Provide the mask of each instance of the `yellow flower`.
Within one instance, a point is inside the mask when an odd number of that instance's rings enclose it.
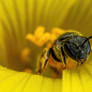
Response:
[[[54,79],[51,77],[33,74],[35,71],[38,57],[42,51],[48,41],[52,42],[60,33],[61,35],[61,29],[63,33],[67,30],[76,30],[83,34],[83,35],[87,37],[91,35],[92,35],[92,31],[91,33],[92,27],[92,4],[91,6],[92,1],[90,0],[0,0],[0,66],[0,91],[3,92],[53,92],[51,91],[58,92],[91,92],[92,90],[91,86],[92,84],[92,56],[91,58],[92,52],[90,55],[87,62],[85,62],[85,64],[81,66],[76,69],[70,70],[64,70],[63,73],[62,78],[58,78]],[[50,71],[49,70],[46,74],[48,75]]]

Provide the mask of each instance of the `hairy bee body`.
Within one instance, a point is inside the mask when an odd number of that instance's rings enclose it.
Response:
[[[64,69],[68,69],[74,67],[72,66],[77,66],[79,64],[83,64],[86,60],[89,54],[90,54],[91,48],[89,41],[87,40],[88,38],[81,35],[80,33],[76,32],[65,32],[65,33],[61,35],[58,37],[57,38],[53,43],[52,45],[48,47],[48,46],[43,50],[42,54],[38,63],[38,72],[40,73],[44,72],[48,65],[55,70],[56,73],[61,74]]]

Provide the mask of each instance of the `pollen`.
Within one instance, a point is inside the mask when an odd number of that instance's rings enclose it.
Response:
[[[35,30],[34,34],[28,34],[26,37],[26,39],[32,42],[38,46],[41,47],[47,43],[49,41],[50,37],[50,33],[46,32],[45,33],[45,28],[40,26],[41,27],[39,27]]]
[[[21,58],[22,62],[26,62],[26,64],[29,60],[30,55],[31,51],[29,48],[24,48],[21,53]]]
[[[32,74],[33,73],[31,69],[27,68],[23,70],[25,71],[23,72],[26,72]]]
[[[65,31],[65,30],[58,28],[54,28],[52,29],[50,35],[51,33],[51,38],[50,39],[52,42],[60,35],[66,32]]]

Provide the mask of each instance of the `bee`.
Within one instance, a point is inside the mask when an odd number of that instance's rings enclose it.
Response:
[[[39,74],[43,73],[46,69],[48,65],[54,70],[56,74],[62,74],[62,72],[63,70],[68,68],[69,66],[78,65],[84,64],[84,63],[87,59],[91,51],[91,46],[89,40],[90,38],[91,40],[92,36],[88,37],[85,37],[80,34],[76,32],[67,32],[63,34],[58,37],[57,38],[50,47],[46,47],[43,51],[40,57],[40,61],[39,59],[37,70]],[[70,61],[72,60],[73,62],[71,63]],[[71,60],[68,59],[70,58]]]

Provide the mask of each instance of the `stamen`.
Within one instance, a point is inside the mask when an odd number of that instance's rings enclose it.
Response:
[[[23,72],[26,72],[32,74],[33,73],[31,69],[27,68],[23,70],[25,71]]]
[[[65,31],[65,30],[58,28],[53,28],[50,35],[51,35],[50,38],[51,43],[52,42],[60,35],[66,32]]]
[[[45,28],[41,26],[40,26],[38,27],[37,27],[34,33],[34,36],[38,38],[42,37],[45,31]]]
[[[31,51],[29,48],[24,48],[24,49],[21,53],[21,58],[22,62],[23,62],[27,63],[29,60],[30,55]]]
[[[43,27],[38,27],[35,31],[35,33],[33,34],[28,34],[26,37],[27,40],[31,41],[37,45],[37,46],[41,47],[45,44],[47,43],[50,38],[50,34],[47,32],[45,32],[45,28]]]
[[[57,36],[58,35],[65,33],[65,30],[58,28],[53,28],[51,32],[53,34]]]

